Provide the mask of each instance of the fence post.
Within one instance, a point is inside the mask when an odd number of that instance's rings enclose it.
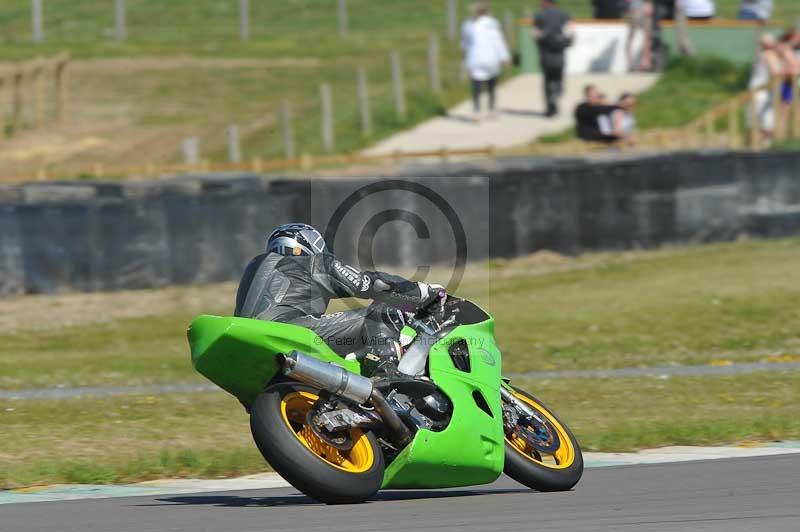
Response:
[[[250,36],[250,5],[249,0],[239,0],[239,36],[241,41],[247,41]]]
[[[792,124],[792,135],[794,139],[800,137],[800,99],[796,95],[792,100],[791,118]]]
[[[291,107],[289,101],[285,100],[281,103],[280,114],[280,118],[282,130],[282,135],[285,159],[290,160],[295,159],[295,149]]]
[[[731,150],[735,150],[740,147],[739,136],[739,117],[738,100],[737,102],[731,103],[728,110],[728,146]]]
[[[450,41],[456,40],[458,31],[458,0],[447,0],[447,15],[446,24],[447,36]]]
[[[229,162],[236,164],[240,163],[242,159],[241,150],[241,145],[238,125],[234,124],[230,124],[227,129],[228,148]]]
[[[31,5],[31,17],[32,41],[35,43],[39,43],[44,40],[43,19],[42,0],[32,0]]]
[[[199,164],[200,160],[199,143],[197,137],[184,138],[182,147],[184,163],[187,165],[195,166]]]
[[[705,143],[705,147],[709,147],[713,145],[714,140],[715,126],[715,118],[711,113],[706,113],[703,124]]]
[[[69,54],[62,54],[57,60],[55,71],[56,99],[56,117],[58,122],[64,124],[67,120],[69,97],[69,74],[68,70],[69,58]]]
[[[338,0],[338,29],[340,37],[344,38],[347,37],[349,30],[349,25],[347,5],[347,0]]]
[[[750,132],[749,147],[753,150],[758,150],[760,142],[761,130],[760,115],[758,107],[757,91],[753,91],[750,96],[749,108],[750,120]]]
[[[333,118],[333,105],[330,85],[324,82],[320,87],[321,109],[322,114],[321,125],[321,133],[324,152],[331,153],[335,150],[335,144]]]
[[[5,138],[6,125],[5,118],[5,113],[3,113],[3,116],[0,116],[0,143],[2,143]],[[6,83],[6,78],[0,73],[0,94],[2,94]]]
[[[405,94],[403,74],[401,57],[399,52],[395,51],[390,54],[390,59],[392,70],[393,91],[397,116],[398,120],[402,122],[406,121],[407,113],[406,98]]]
[[[771,79],[770,84],[772,96],[772,105],[774,117],[774,131],[773,135],[775,140],[782,140],[784,136],[786,121],[781,111],[782,106],[781,81],[777,76]]]
[[[40,128],[44,123],[44,112],[45,102],[43,82],[44,59],[38,57],[32,62],[30,78],[33,99],[33,125]]]
[[[442,89],[441,83],[439,41],[437,35],[432,34],[429,41],[428,58],[430,88],[433,93],[436,94],[440,93]]]
[[[115,0],[115,39],[118,41],[124,41],[127,35],[126,28],[126,9],[125,0]]]
[[[22,87],[24,79],[23,69],[19,68],[13,73],[12,104],[13,108],[12,113],[12,129],[16,134],[21,126],[23,105],[23,92]]]
[[[517,38],[516,31],[516,26],[513,14],[511,10],[506,9],[504,15],[504,25],[508,46],[513,50],[517,49],[515,44]]]
[[[369,139],[372,135],[372,123],[366,69],[360,66],[357,71],[357,95],[359,108],[359,112],[362,129],[362,136]]]

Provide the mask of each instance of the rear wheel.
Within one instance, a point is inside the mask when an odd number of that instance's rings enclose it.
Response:
[[[290,383],[280,383],[269,387],[258,396],[251,407],[251,431],[258,447],[265,459],[280,475],[301,492],[319,501],[331,504],[358,503],[373,497],[381,486],[384,470],[384,462],[381,449],[374,435],[357,429],[350,429],[348,438],[352,445],[348,450],[341,450],[327,443],[313,432],[306,420],[308,413],[319,398],[317,390],[305,385]]]
[[[532,409],[538,415],[528,424],[519,419],[512,427],[506,426],[504,471],[508,476],[529,487],[541,491],[565,491],[571,489],[581,478],[583,471],[583,463],[581,451],[576,439],[567,426],[537,398],[521,390],[513,388],[514,395]]]

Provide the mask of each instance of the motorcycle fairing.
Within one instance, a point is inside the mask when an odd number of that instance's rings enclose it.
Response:
[[[311,330],[295,325],[243,318],[203,315],[195,319],[190,325],[188,334],[193,364],[198,371],[210,380],[239,399],[244,405],[249,406],[269,382],[281,371],[275,359],[277,353],[288,353],[294,350],[303,352],[323,361],[334,363],[350,371],[361,374],[359,362],[346,360],[338,355],[318,336]]]
[[[484,484],[493,482],[502,473],[504,464],[504,436],[500,392],[501,374],[501,355],[494,341],[492,318],[479,323],[459,326],[431,347],[429,365],[431,378],[448,397],[453,405],[453,414],[448,426],[439,432],[422,429],[417,432],[413,440],[387,468],[384,477],[383,488],[441,488]],[[467,372],[457,369],[447,350],[453,343],[463,339],[468,345],[471,370]],[[487,406],[491,415],[485,411]]]

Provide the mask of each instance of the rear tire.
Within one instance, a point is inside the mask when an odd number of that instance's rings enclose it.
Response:
[[[580,448],[576,439],[568,427],[547,407],[540,400],[520,389],[514,388],[515,395],[542,414],[550,421],[559,434],[562,447],[566,445],[563,451],[564,461],[560,464],[549,464],[544,462],[540,454],[538,460],[535,454],[524,450],[507,435],[505,439],[505,461],[504,472],[510,477],[524,485],[536,490],[546,492],[567,491],[576,485],[582,476],[584,467]]]
[[[384,459],[381,449],[373,433],[354,429],[350,432],[355,445],[351,451],[340,452],[323,442],[304,425],[305,416],[302,410],[315,401],[320,391],[305,385],[290,383],[279,383],[269,387],[257,397],[251,407],[250,425],[253,438],[261,453],[270,465],[295,488],[312,498],[328,504],[343,504],[364,502],[374,496],[381,486],[384,472]]]

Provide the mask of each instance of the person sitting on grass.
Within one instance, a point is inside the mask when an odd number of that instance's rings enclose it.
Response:
[[[595,85],[591,84],[584,87],[584,101],[577,106],[575,112],[576,134],[578,138],[588,141],[612,143],[619,139],[612,135],[609,128],[608,132],[604,132],[601,128],[601,117],[610,117],[613,112],[619,109],[619,106],[604,104],[602,95]]]
[[[601,132],[608,137],[612,137],[619,141],[623,141],[629,145],[634,145],[636,141],[635,131],[636,127],[636,121],[632,111],[636,104],[636,99],[634,95],[630,93],[623,93],[618,100],[616,107],[610,114],[599,116],[598,121]]]

